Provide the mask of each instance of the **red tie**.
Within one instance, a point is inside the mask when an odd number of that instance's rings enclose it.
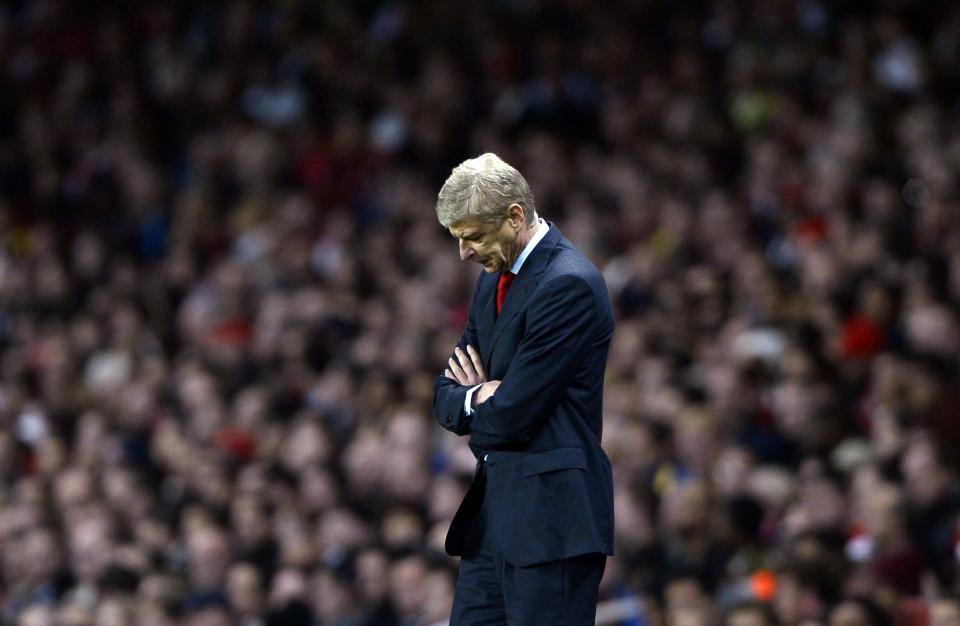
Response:
[[[510,287],[516,275],[508,271],[500,273],[497,290],[497,314],[500,315]]]

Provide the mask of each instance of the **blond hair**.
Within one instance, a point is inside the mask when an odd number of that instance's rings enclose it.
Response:
[[[532,191],[520,172],[493,153],[486,153],[478,157],[464,161],[452,171],[438,194],[436,209],[439,222],[447,228],[467,218],[474,218],[490,222],[504,219],[508,215],[507,208],[514,203],[523,206],[527,225],[531,224],[536,211]]]

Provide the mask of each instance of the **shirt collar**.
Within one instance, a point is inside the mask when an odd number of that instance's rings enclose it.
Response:
[[[511,273],[518,274],[525,261],[536,246],[546,235],[549,231],[549,227],[542,218],[537,218],[537,222],[538,226],[536,231],[519,255],[510,270]]]

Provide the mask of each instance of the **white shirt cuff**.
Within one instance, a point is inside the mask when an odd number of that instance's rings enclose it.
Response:
[[[469,416],[473,414],[473,409],[471,408],[473,393],[482,386],[482,383],[473,387],[467,391],[465,398],[464,409],[465,415]]]

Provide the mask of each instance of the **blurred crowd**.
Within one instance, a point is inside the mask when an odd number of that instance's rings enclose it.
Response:
[[[630,626],[947,626],[960,624],[960,188],[960,4],[930,0],[612,0],[391,1],[387,0],[143,0],[131,3],[12,0],[0,6],[0,623],[4,626],[433,626],[448,617],[457,563],[442,553],[443,536],[475,465],[464,441],[435,426],[431,412],[433,385],[463,327],[477,267],[458,262],[455,241],[435,222],[435,195],[452,166],[492,150],[526,174],[540,210],[603,270],[619,319],[607,370],[604,444],[615,468],[617,544],[600,589],[609,622]]]

